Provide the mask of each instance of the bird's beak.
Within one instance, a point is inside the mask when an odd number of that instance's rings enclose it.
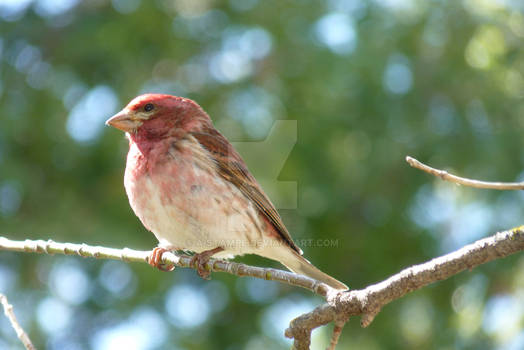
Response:
[[[129,112],[125,108],[110,118],[104,124],[109,125],[126,132],[132,133],[141,125],[141,121],[136,119],[131,116]]]

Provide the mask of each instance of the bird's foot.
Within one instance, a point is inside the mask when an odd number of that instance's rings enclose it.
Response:
[[[165,272],[173,271],[175,269],[175,265],[162,263],[162,257],[163,253],[170,251],[170,250],[160,247],[155,247],[152,251],[148,258],[148,263],[153,267]]]
[[[210,268],[205,266],[213,255],[224,250],[221,246],[213,249],[201,252],[194,255],[191,260],[190,265],[195,267],[199,276],[204,279],[210,279]]]

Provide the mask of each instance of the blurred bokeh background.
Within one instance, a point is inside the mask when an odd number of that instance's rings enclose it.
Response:
[[[383,279],[403,268],[450,251],[499,230],[523,224],[524,193],[469,189],[442,182],[410,167],[403,161],[406,154],[464,176],[487,180],[524,181],[524,3],[519,0],[362,1],[194,0],[0,0],[0,234],[12,239],[44,239],[148,250],[157,244],[153,236],[145,230],[130,209],[122,186],[127,143],[120,131],[103,126],[106,119],[141,92],[163,92],[193,98],[209,112],[218,128],[239,146],[247,162],[276,203],[293,237],[302,243],[305,254],[315,265],[357,289]],[[283,333],[289,320],[323,302],[309,292],[272,282],[215,273],[210,281],[202,281],[193,270],[179,269],[171,274],[157,271],[144,264],[0,252],[0,289],[14,305],[17,316],[37,346],[43,349],[276,349],[290,346]],[[375,349],[522,349],[524,345],[524,257],[520,254],[467,272],[414,293],[387,306],[368,329],[361,329],[357,319],[351,320],[342,335],[340,348]],[[0,318],[0,349],[22,348],[4,316]],[[326,346],[332,328],[326,327],[314,333],[314,349]],[[239,260],[253,264],[279,266],[255,257],[244,257]]]

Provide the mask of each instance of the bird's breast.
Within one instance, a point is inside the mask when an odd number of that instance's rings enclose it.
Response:
[[[267,224],[255,206],[235,185],[224,179],[217,172],[216,165],[197,141],[192,139],[178,141],[162,153],[145,155],[131,146],[128,157],[124,182],[131,206],[146,228],[153,232],[162,245],[173,248],[186,249],[198,252],[229,244],[235,255],[256,249],[257,240],[262,240]]]

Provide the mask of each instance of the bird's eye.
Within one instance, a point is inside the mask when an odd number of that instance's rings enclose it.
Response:
[[[148,103],[144,106],[144,110],[147,112],[148,112],[154,109],[154,105],[152,103]]]

